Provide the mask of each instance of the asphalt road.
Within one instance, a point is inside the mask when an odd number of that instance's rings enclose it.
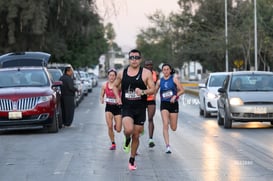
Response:
[[[129,155],[122,151],[123,133],[116,133],[117,150],[113,151],[109,150],[110,143],[104,118],[104,106],[99,103],[100,84],[83,101],[75,111],[75,117],[72,127],[63,129],[56,134],[50,134],[37,130],[3,132],[0,136],[0,181],[113,181],[176,181],[180,180],[191,181],[207,181],[262,180],[272,180],[273,174],[273,127],[266,123],[235,123],[232,130],[218,127],[216,117],[204,118],[199,116],[198,101],[195,97],[186,95],[180,99],[180,108],[178,128],[176,132],[170,132],[170,142],[172,149],[172,154],[166,154],[162,131],[162,123],[158,108],[155,117],[155,131],[154,136],[156,147],[148,148],[148,130],[146,121],[145,128],[145,133],[140,140],[139,154],[136,158],[137,170],[129,171],[127,167]]]

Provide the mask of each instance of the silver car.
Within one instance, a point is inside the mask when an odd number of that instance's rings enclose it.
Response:
[[[227,76],[226,80],[224,82],[223,87],[218,89],[219,94],[220,92],[220,97],[217,102],[218,106],[218,111],[217,120],[219,125],[224,125],[224,128],[231,128],[233,122],[269,122],[273,124],[273,72],[257,71],[240,71],[238,72],[234,72]]]
[[[199,108],[200,109],[199,113],[205,117],[209,117],[211,114],[212,113],[217,113],[218,109],[217,105],[217,101],[219,97],[218,89],[222,86],[225,79],[228,74],[228,72],[213,72],[215,73],[210,73],[209,77],[207,79],[205,84],[199,84],[199,103],[200,101]]]
[[[81,78],[82,84],[83,82],[84,90],[84,95],[85,95],[87,96],[90,91],[91,93],[93,89],[91,88],[93,88],[92,84],[91,80],[92,81],[90,77],[89,79],[89,74],[87,72],[79,70],[78,72]]]

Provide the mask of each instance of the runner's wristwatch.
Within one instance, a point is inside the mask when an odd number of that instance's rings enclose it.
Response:
[[[143,89],[141,93],[142,96],[147,94],[145,92]]]

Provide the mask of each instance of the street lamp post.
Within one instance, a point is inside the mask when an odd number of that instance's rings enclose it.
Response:
[[[227,17],[227,0],[225,0],[225,35],[226,49],[226,53],[225,51],[226,55],[225,56],[225,61],[226,71],[227,73],[229,69],[228,64],[228,32]]]
[[[257,20],[256,5],[256,0],[254,0],[254,40],[255,46],[254,44],[255,48],[255,68],[256,72],[258,70],[257,63]]]

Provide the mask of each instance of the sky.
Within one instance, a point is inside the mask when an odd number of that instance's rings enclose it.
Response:
[[[178,0],[96,0],[99,13],[104,20],[104,24],[111,22],[113,25],[116,35],[115,41],[121,48],[122,46],[123,51],[127,51],[131,49],[136,47],[135,40],[136,42],[136,35],[140,33],[140,29],[149,27],[149,22],[146,16],[153,14],[157,10],[162,10],[167,16],[170,12],[174,12],[178,11],[179,7],[177,3]]]

